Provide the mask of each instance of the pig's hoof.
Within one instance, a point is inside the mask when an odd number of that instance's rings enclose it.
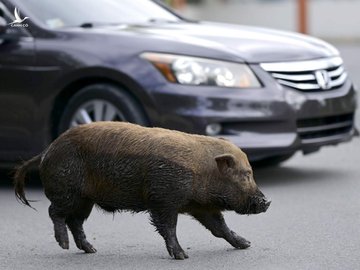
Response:
[[[67,242],[59,242],[60,247],[64,249],[69,249],[69,243]]]
[[[189,258],[189,256],[181,249],[179,250],[169,249],[169,252],[170,256],[178,260],[183,260]]]
[[[84,248],[85,253],[96,253],[97,251],[94,247],[90,246],[92,247]]]
[[[83,242],[81,249],[85,251],[85,253],[96,253],[97,251],[90,243],[86,242],[84,244]]]
[[[174,258],[178,260],[183,260],[189,258],[189,256],[183,251],[179,252],[174,254]]]
[[[182,252],[178,252],[180,253],[174,255],[175,257],[175,259],[183,260],[189,258],[189,257],[183,250]]]
[[[85,239],[81,239],[79,240],[75,240],[75,242],[77,246],[80,250],[84,250],[86,254],[87,253],[95,253],[98,251]]]
[[[234,232],[231,232],[231,233],[228,238],[225,239],[234,247],[240,249],[245,249],[251,246],[251,242],[242,237],[238,235]]]
[[[233,246],[236,248],[241,249],[245,249],[251,246],[251,242],[247,240],[246,239],[239,236],[238,235],[235,239]]]

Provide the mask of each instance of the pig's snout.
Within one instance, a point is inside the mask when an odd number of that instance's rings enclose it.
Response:
[[[267,210],[269,207],[272,201],[270,198],[265,198],[264,202],[265,206],[265,211],[263,212],[267,211]]]
[[[267,198],[261,194],[262,195],[257,194],[250,197],[250,206],[248,209],[248,213],[246,214],[257,214],[261,213],[266,212],[272,202],[271,199]]]

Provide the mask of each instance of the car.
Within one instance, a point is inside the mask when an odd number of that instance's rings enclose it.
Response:
[[[278,163],[287,159],[299,150],[306,154],[317,151],[323,146],[334,145],[351,140],[357,132],[354,123],[357,91],[348,74],[338,50],[326,42],[302,34],[255,27],[187,20],[157,0],[110,0],[106,1],[88,0],[64,0],[60,1],[40,0],[25,1],[19,0],[0,0],[0,158],[2,162],[26,159],[38,154],[62,133],[71,127],[96,121],[126,121],[145,126],[159,127],[227,139],[242,149],[252,162]]]

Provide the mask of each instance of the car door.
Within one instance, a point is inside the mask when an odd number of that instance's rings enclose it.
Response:
[[[14,153],[26,151],[31,149],[31,145],[32,135],[30,131],[33,124],[33,119],[36,112],[36,100],[34,100],[33,95],[36,86],[33,81],[33,77],[35,58],[35,49],[34,40],[25,27],[13,27],[7,24],[6,31],[0,34],[0,159],[6,159],[10,156],[14,156]],[[13,10],[11,13],[0,0],[0,15],[5,19],[8,24],[14,21]]]

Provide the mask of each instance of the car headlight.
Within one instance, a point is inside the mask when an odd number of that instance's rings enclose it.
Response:
[[[250,68],[245,64],[236,63],[195,57],[176,55],[157,53],[144,53],[140,57],[149,61],[171,82],[186,85],[206,85],[226,87],[245,88],[258,88],[262,86]]]

